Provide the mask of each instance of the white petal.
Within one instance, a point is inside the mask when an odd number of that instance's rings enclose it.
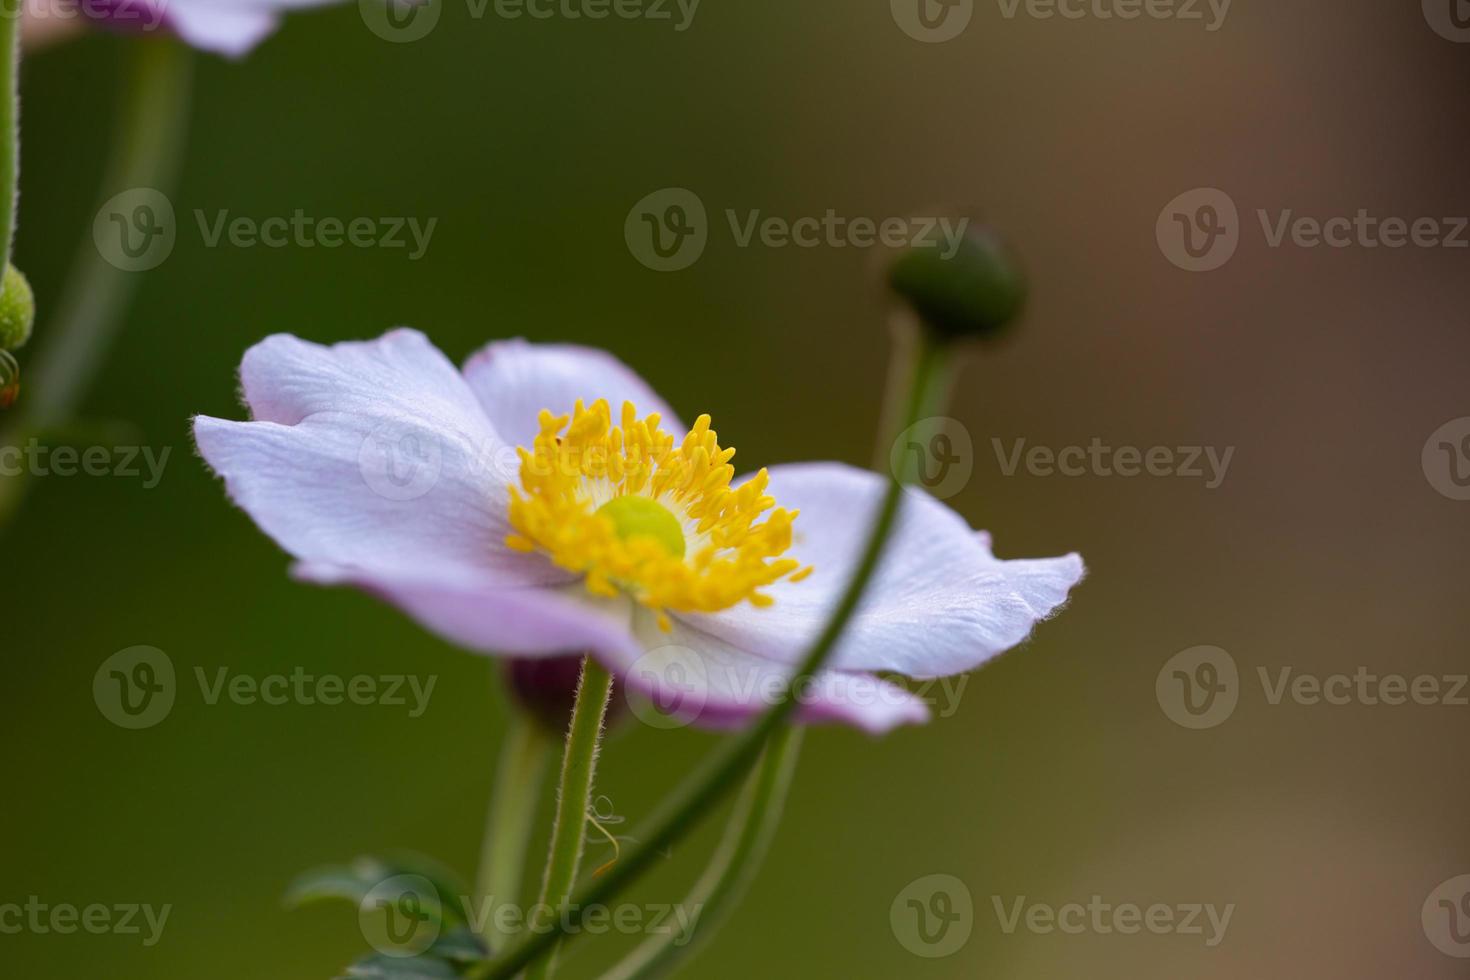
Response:
[[[637,646],[631,634],[627,607],[600,606],[554,590],[511,586],[487,577],[462,576],[451,579],[419,578],[304,562],[292,570],[299,579],[321,585],[345,585],[360,588],[396,606],[431,631],[455,645],[480,653],[540,658],[594,652],[603,660],[623,660],[636,655]]]
[[[280,19],[278,12],[268,7],[233,3],[205,2],[198,0],[162,0],[165,23],[182,39],[193,47],[232,58],[239,58],[247,54],[278,27]]]
[[[543,408],[559,415],[571,412],[578,398],[589,405],[598,399],[607,399],[615,421],[625,400],[634,403],[641,419],[654,412],[662,414],[664,429],[675,433],[676,440],[683,436],[683,425],[666,403],[632,370],[607,351],[572,345],[537,345],[518,339],[490,344],[467,360],[464,375],[496,429],[511,446],[530,446],[539,430],[538,415]]]
[[[741,726],[774,704],[794,668],[742,651],[711,635],[675,620],[671,633],[660,631],[648,611],[639,609],[633,632],[644,649],[636,659],[616,659],[608,665],[621,677],[624,687],[647,701],[633,703],[634,712],[654,724],[665,715],[675,724],[689,724],[704,728],[725,729]],[[836,723],[854,726],[879,735],[905,724],[921,724],[928,720],[929,710],[920,697],[870,674],[825,670],[798,693],[800,704],[796,718],[803,723]],[[648,719],[648,703],[658,706],[662,714]]]
[[[505,547],[508,469],[514,471],[514,451],[502,444],[453,366],[418,333],[398,330],[377,341],[324,347],[287,337],[273,337],[247,352],[241,371],[247,400],[260,421],[241,423],[202,417],[195,420],[195,435],[201,454],[225,480],[230,495],[280,545],[299,559],[417,576],[487,573],[531,584],[566,580],[542,556],[516,554]]]
[[[882,562],[863,602],[829,663],[838,670],[894,671],[921,679],[965,672],[1024,641],[1036,624],[1056,611],[1085,573],[1080,556],[1005,562],[993,557],[986,538],[972,531],[960,516],[920,490],[909,490]],[[806,464],[770,468],[770,493],[783,508],[800,510],[791,555],[816,570],[802,583],[782,582],[767,591],[777,602],[766,609],[745,604],[715,615],[682,617],[739,648],[782,662],[796,662],[817,638],[854,570],[884,491],[884,479],[873,473],[837,464]]]

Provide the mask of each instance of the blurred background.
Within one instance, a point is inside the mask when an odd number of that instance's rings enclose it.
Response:
[[[350,906],[284,911],[280,895],[298,871],[365,853],[414,848],[472,875],[505,708],[493,663],[451,648],[367,596],[292,584],[286,557],[232,506],[192,450],[191,415],[241,417],[234,370],[248,345],[279,330],[326,343],[415,325],[458,362],[488,340],[516,335],[605,346],[632,364],[687,417],[708,411],[748,465],[817,458],[870,461],[890,350],[871,249],[739,247],[724,215],[887,217],[971,204],[1015,240],[1034,287],[1023,330],[966,366],[951,413],[973,437],[973,475],[951,502],[1009,558],[1082,552],[1091,577],[1026,647],[975,674],[949,716],[877,741],[843,729],[812,733],[774,851],[741,910],[688,974],[703,977],[1452,978],[1470,953],[1470,905],[1435,927],[1431,892],[1470,869],[1470,792],[1461,763],[1470,707],[1461,704],[1273,703],[1260,674],[1454,676],[1468,672],[1470,505],[1421,458],[1436,429],[1470,415],[1467,251],[1443,247],[1273,247],[1256,216],[1470,216],[1463,110],[1470,49],[1438,34],[1417,3],[1236,3],[1225,18],[1047,19],[982,1],[962,33],[940,44],[917,38],[889,2],[762,6],[705,0],[691,21],[508,19],[449,0],[435,29],[416,43],[388,44],[352,5],[299,14],[244,62],[199,57],[190,136],[175,191],[178,243],[165,263],[137,277],[136,301],[81,414],[171,457],[155,488],[131,477],[40,477],[0,539],[0,721],[10,752],[0,817],[0,902],[171,904],[162,940],[147,948],[136,935],[0,935],[7,975],[145,980],[325,979],[366,950]],[[34,351],[73,255],[89,244],[121,73],[134,38],[95,33],[33,53],[24,65],[24,157],[17,261],[32,279],[41,313]],[[191,678],[244,672],[437,676],[430,708],[207,705]],[[206,247],[193,213],[439,220],[425,256],[412,262],[404,249]],[[598,788],[633,825],[716,741],[712,735],[633,724],[608,743]],[[1057,451],[1097,439],[1109,446],[1235,449],[1225,478],[1056,474],[1001,465],[1019,441]],[[1204,935],[1004,928],[1016,901],[1055,909],[1094,898],[1110,904],[1235,907],[1221,942]],[[127,732],[99,713],[91,683],[104,659],[136,644],[165,650],[182,677],[174,711],[154,728]],[[669,186],[692,190],[709,211],[709,247],[688,269],[658,273],[639,262],[623,236],[631,207]],[[1197,187],[1222,189],[1239,209],[1238,250],[1213,272],[1181,270],[1155,232],[1168,203]],[[1173,722],[1155,683],[1173,656],[1204,644],[1226,650],[1239,672],[1236,710],[1200,730]],[[933,874],[957,878],[974,909],[951,955],[931,959],[903,922],[901,894]],[[713,823],[631,895],[636,902],[676,901],[718,836]],[[564,976],[594,977],[638,937],[612,936],[573,947]]]

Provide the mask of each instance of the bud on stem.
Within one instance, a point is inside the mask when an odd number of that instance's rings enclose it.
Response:
[[[937,340],[951,342],[970,338],[993,339],[1018,317],[1026,300],[1026,283],[1013,253],[994,230],[986,226],[968,225],[954,252],[948,255],[931,245],[909,247],[895,257],[887,270],[888,285],[914,312],[926,330]]]

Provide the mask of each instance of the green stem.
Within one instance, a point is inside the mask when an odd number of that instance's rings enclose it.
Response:
[[[19,85],[21,2],[17,0],[3,0],[0,4],[0,272],[8,267],[11,257],[18,192],[20,142],[19,133]]]
[[[613,680],[609,672],[590,656],[585,658],[565,747],[556,812],[549,855],[540,897],[532,926],[533,931],[546,929],[561,916],[555,914],[570,902],[585,847],[586,831],[595,778],[597,757],[607,709],[612,694]],[[555,951],[549,951],[527,973],[527,980],[543,980],[551,974]]]
[[[801,728],[784,728],[773,736],[760,768],[750,780],[725,835],[708,868],[681,905],[692,920],[688,926],[669,935],[650,937],[604,976],[601,980],[649,980],[670,975],[693,956],[708,942],[739,903],[765,859],[779,823],[798,760],[803,732]]]
[[[509,725],[500,751],[485,829],[477,887],[477,898],[482,902],[516,903],[520,901],[525,862],[540,797],[540,790],[551,754],[552,740],[544,734],[534,719],[512,705]],[[489,915],[486,919],[486,941],[492,951],[501,948],[511,937],[496,927],[497,916]]]
[[[26,394],[18,407],[22,414],[0,434],[0,446],[21,445],[26,439],[68,423],[105,357],[139,275],[123,271],[106,261],[94,245],[91,225],[58,299],[55,316],[37,333],[44,343],[29,371]],[[173,186],[187,122],[193,62],[190,50],[169,38],[137,39],[127,46],[134,60],[124,84],[120,118],[115,128],[114,144],[102,188],[102,201],[130,188],[150,187],[167,194]],[[0,526],[7,520],[17,506],[24,486],[24,474],[0,479]]]
[[[637,838],[639,842],[610,871],[587,888],[549,930],[522,941],[505,955],[469,975],[487,980],[508,980],[544,955],[568,930],[580,926],[584,909],[602,905],[648,871],[654,862],[716,806],[755,763],[771,735],[787,723],[798,706],[792,692],[802,688],[823,667],[853,615],[875,570],[895,521],[912,464],[908,463],[891,479],[858,565],[827,626],[785,686],[779,699],[751,726],[717,750],[701,769],[672,793],[650,818]],[[934,396],[946,375],[944,350],[921,334],[905,415],[905,428],[922,417],[919,413],[936,405]]]

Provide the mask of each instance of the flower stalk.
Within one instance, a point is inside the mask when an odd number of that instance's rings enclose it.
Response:
[[[19,87],[21,0],[0,0],[0,272],[9,267],[14,235],[17,203],[20,150],[19,119]]]
[[[613,677],[592,656],[585,659],[570,727],[567,735],[551,844],[533,931],[548,929],[557,916],[555,912],[570,902],[585,848],[586,833],[595,780],[597,758],[605,719],[613,688]],[[527,980],[543,980],[550,976],[554,961],[554,950],[549,950],[527,972]]]

